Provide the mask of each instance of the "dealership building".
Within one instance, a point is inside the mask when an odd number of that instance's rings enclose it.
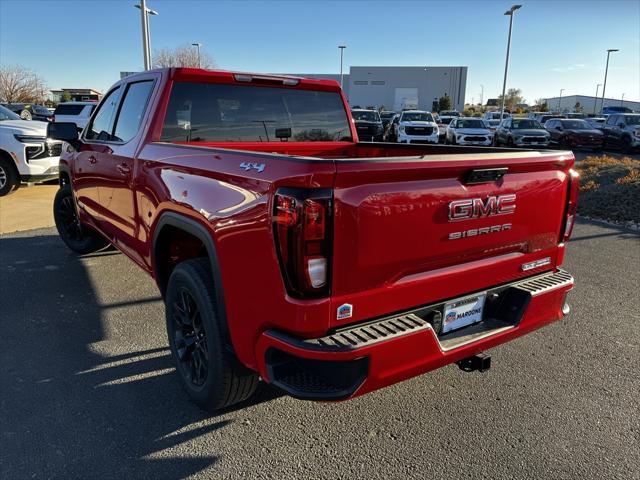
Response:
[[[601,97],[588,96],[582,95],[568,95],[570,96],[544,98],[551,111],[573,112],[578,102],[583,112],[588,114],[599,113],[603,104]],[[614,106],[618,107],[623,106],[635,111],[640,111],[640,102],[610,98],[604,98],[604,107],[610,106]]]
[[[343,88],[351,106],[384,108],[388,110],[400,111],[404,108],[417,108],[430,111],[434,108],[433,102],[446,95],[451,97],[452,109],[462,111],[464,107],[467,73],[467,67],[457,66],[440,66],[436,67],[422,66],[352,66],[343,77]],[[340,81],[340,74],[292,74],[298,76],[320,79],[330,79]]]

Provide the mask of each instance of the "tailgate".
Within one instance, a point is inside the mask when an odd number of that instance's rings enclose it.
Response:
[[[568,152],[533,152],[517,152],[338,161],[334,197],[335,201],[332,300],[334,309],[345,304],[353,305],[351,321],[361,320],[476,291],[553,268],[555,264],[567,197],[568,171],[573,165],[573,156]],[[472,169],[508,168],[500,180],[473,184],[466,181]],[[548,258],[550,263],[529,271],[522,268],[524,263]]]

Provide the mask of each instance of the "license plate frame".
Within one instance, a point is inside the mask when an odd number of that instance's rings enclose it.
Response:
[[[476,294],[456,299],[445,303],[443,310],[443,315],[442,334],[446,334],[459,329],[481,322],[483,318],[487,292],[481,292]]]

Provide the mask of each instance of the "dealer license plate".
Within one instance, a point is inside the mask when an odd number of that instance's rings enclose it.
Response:
[[[483,312],[486,296],[486,294],[482,294],[468,297],[445,304],[444,311],[444,317],[442,333],[446,333],[481,321],[483,316]]]

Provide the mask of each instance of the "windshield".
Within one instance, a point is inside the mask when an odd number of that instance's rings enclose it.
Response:
[[[527,119],[512,119],[512,129],[542,129],[540,123],[535,120]]]
[[[489,120],[486,122],[490,125],[488,126],[496,126],[500,124],[500,120],[491,119],[493,120]]]
[[[395,112],[382,112],[380,115],[382,119],[392,119],[395,114]]]
[[[456,111],[449,111],[445,110],[440,112],[442,116],[448,116],[453,117],[453,116],[457,117],[460,116],[460,113]]]
[[[457,120],[456,124],[456,128],[477,129],[485,129],[486,127],[485,123],[479,119],[460,119],[462,120]]]
[[[402,114],[401,121],[404,122],[415,121],[434,122],[433,118],[431,114],[426,112],[406,112]]]
[[[628,125],[640,125],[640,115],[634,115],[632,116],[626,116],[625,118],[627,126]]]
[[[42,106],[35,105],[31,107],[35,110],[33,111],[39,114],[43,114],[47,115],[50,113],[48,109]]]
[[[161,136],[162,141],[223,142],[352,141],[350,126],[342,99],[338,92],[331,92],[260,86],[177,82],[172,87]]]
[[[20,120],[20,116],[11,111],[5,107],[0,105],[0,121],[9,120]]]
[[[353,118],[357,121],[380,122],[380,118],[377,112],[373,111],[352,111]]]
[[[583,129],[593,129],[593,128],[590,124],[583,120],[562,120],[561,123],[562,127],[566,129],[578,130]]]

